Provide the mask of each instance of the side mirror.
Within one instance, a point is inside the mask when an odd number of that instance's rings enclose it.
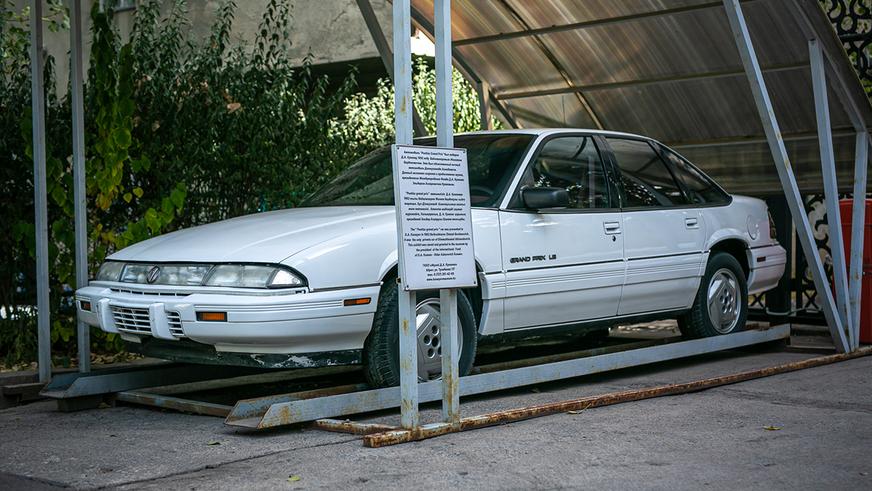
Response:
[[[538,210],[554,208],[564,208],[569,206],[569,196],[567,191],[563,188],[549,187],[528,187],[521,190],[521,199],[525,206],[530,209]]]

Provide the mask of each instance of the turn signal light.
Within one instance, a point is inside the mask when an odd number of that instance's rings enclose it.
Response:
[[[196,316],[198,321],[210,321],[227,322],[227,316],[226,312],[197,312]]]
[[[92,307],[90,301],[80,301],[80,307],[83,311],[87,311],[90,312]]]
[[[363,298],[349,299],[344,300],[344,306],[348,306],[365,305],[369,304],[371,302],[371,298],[367,297]]]

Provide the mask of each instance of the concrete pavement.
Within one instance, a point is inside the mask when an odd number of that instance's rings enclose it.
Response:
[[[125,406],[73,413],[57,413],[54,403],[42,402],[0,411],[0,489],[48,489],[59,486],[82,488],[117,487],[135,489],[402,489],[415,488],[536,489],[569,488],[642,489],[756,488],[777,489],[855,489],[872,487],[872,356],[845,362],[694,393],[541,418],[380,449],[365,449],[357,437],[304,428],[250,434],[224,426],[220,419]],[[808,354],[751,351],[717,354],[507,392],[462,401],[465,415],[627,389],[688,381],[806,358]],[[396,423],[397,415],[385,413],[356,419]],[[426,421],[438,418],[438,406],[431,406],[422,416]]]

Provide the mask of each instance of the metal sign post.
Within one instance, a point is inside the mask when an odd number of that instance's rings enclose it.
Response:
[[[393,145],[392,152],[398,239],[398,259],[402,290],[407,291],[440,291],[440,308],[438,313],[431,312],[420,325],[402,322],[399,333],[401,346],[417,348],[418,363],[424,362],[418,377],[425,380],[441,367],[444,390],[444,412],[447,422],[457,424],[459,420],[458,374],[461,326],[458,319],[457,288],[474,287],[476,282],[466,149],[403,145]],[[419,345],[418,336],[426,339],[438,336],[439,344]],[[402,371],[409,365],[408,351],[400,351]],[[435,361],[440,354],[442,359],[439,367],[434,367],[427,361]],[[437,316],[440,326],[429,321]],[[404,388],[403,393],[411,392],[409,388]]]
[[[453,78],[452,61],[450,0],[436,0],[434,7],[435,11],[436,102],[437,146],[453,148],[453,105],[452,86]],[[440,309],[443,322],[442,347],[443,351],[442,366],[443,394],[443,420],[453,426],[460,426],[459,389],[459,368],[460,346],[456,334],[459,330],[459,324],[456,289],[442,289],[440,293]]]
[[[400,331],[399,336],[399,357],[401,396],[401,423],[403,428],[411,429],[419,426],[417,379],[418,375],[417,365],[415,317],[416,305],[414,292],[407,290],[404,284],[406,278],[403,261],[398,261],[398,302]],[[397,145],[411,144],[413,140],[412,119],[412,88],[410,0],[394,0],[393,5],[393,28],[395,104],[395,136]],[[398,232],[398,259],[402,254],[402,237]],[[397,160],[393,157],[393,167],[396,190]],[[400,230],[400,216],[397,212],[397,230]]]
[[[454,427],[459,426],[459,367],[461,326],[458,315],[458,287],[476,286],[476,277],[473,247],[466,150],[453,148],[453,118],[450,7],[450,0],[438,0],[435,4],[436,32],[436,71],[437,147],[411,146],[411,89],[409,39],[409,1],[394,2],[394,48],[397,120],[397,142],[392,151],[398,242],[399,320],[399,364],[401,372],[402,426],[407,429],[418,428],[418,350],[415,291],[438,289],[440,294],[441,347],[441,365],[443,392],[443,415],[445,422]]]

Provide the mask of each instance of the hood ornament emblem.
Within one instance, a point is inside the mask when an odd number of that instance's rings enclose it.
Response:
[[[146,276],[146,280],[148,284],[152,284],[156,282],[160,276],[161,272],[159,266],[153,266],[148,272]]]

